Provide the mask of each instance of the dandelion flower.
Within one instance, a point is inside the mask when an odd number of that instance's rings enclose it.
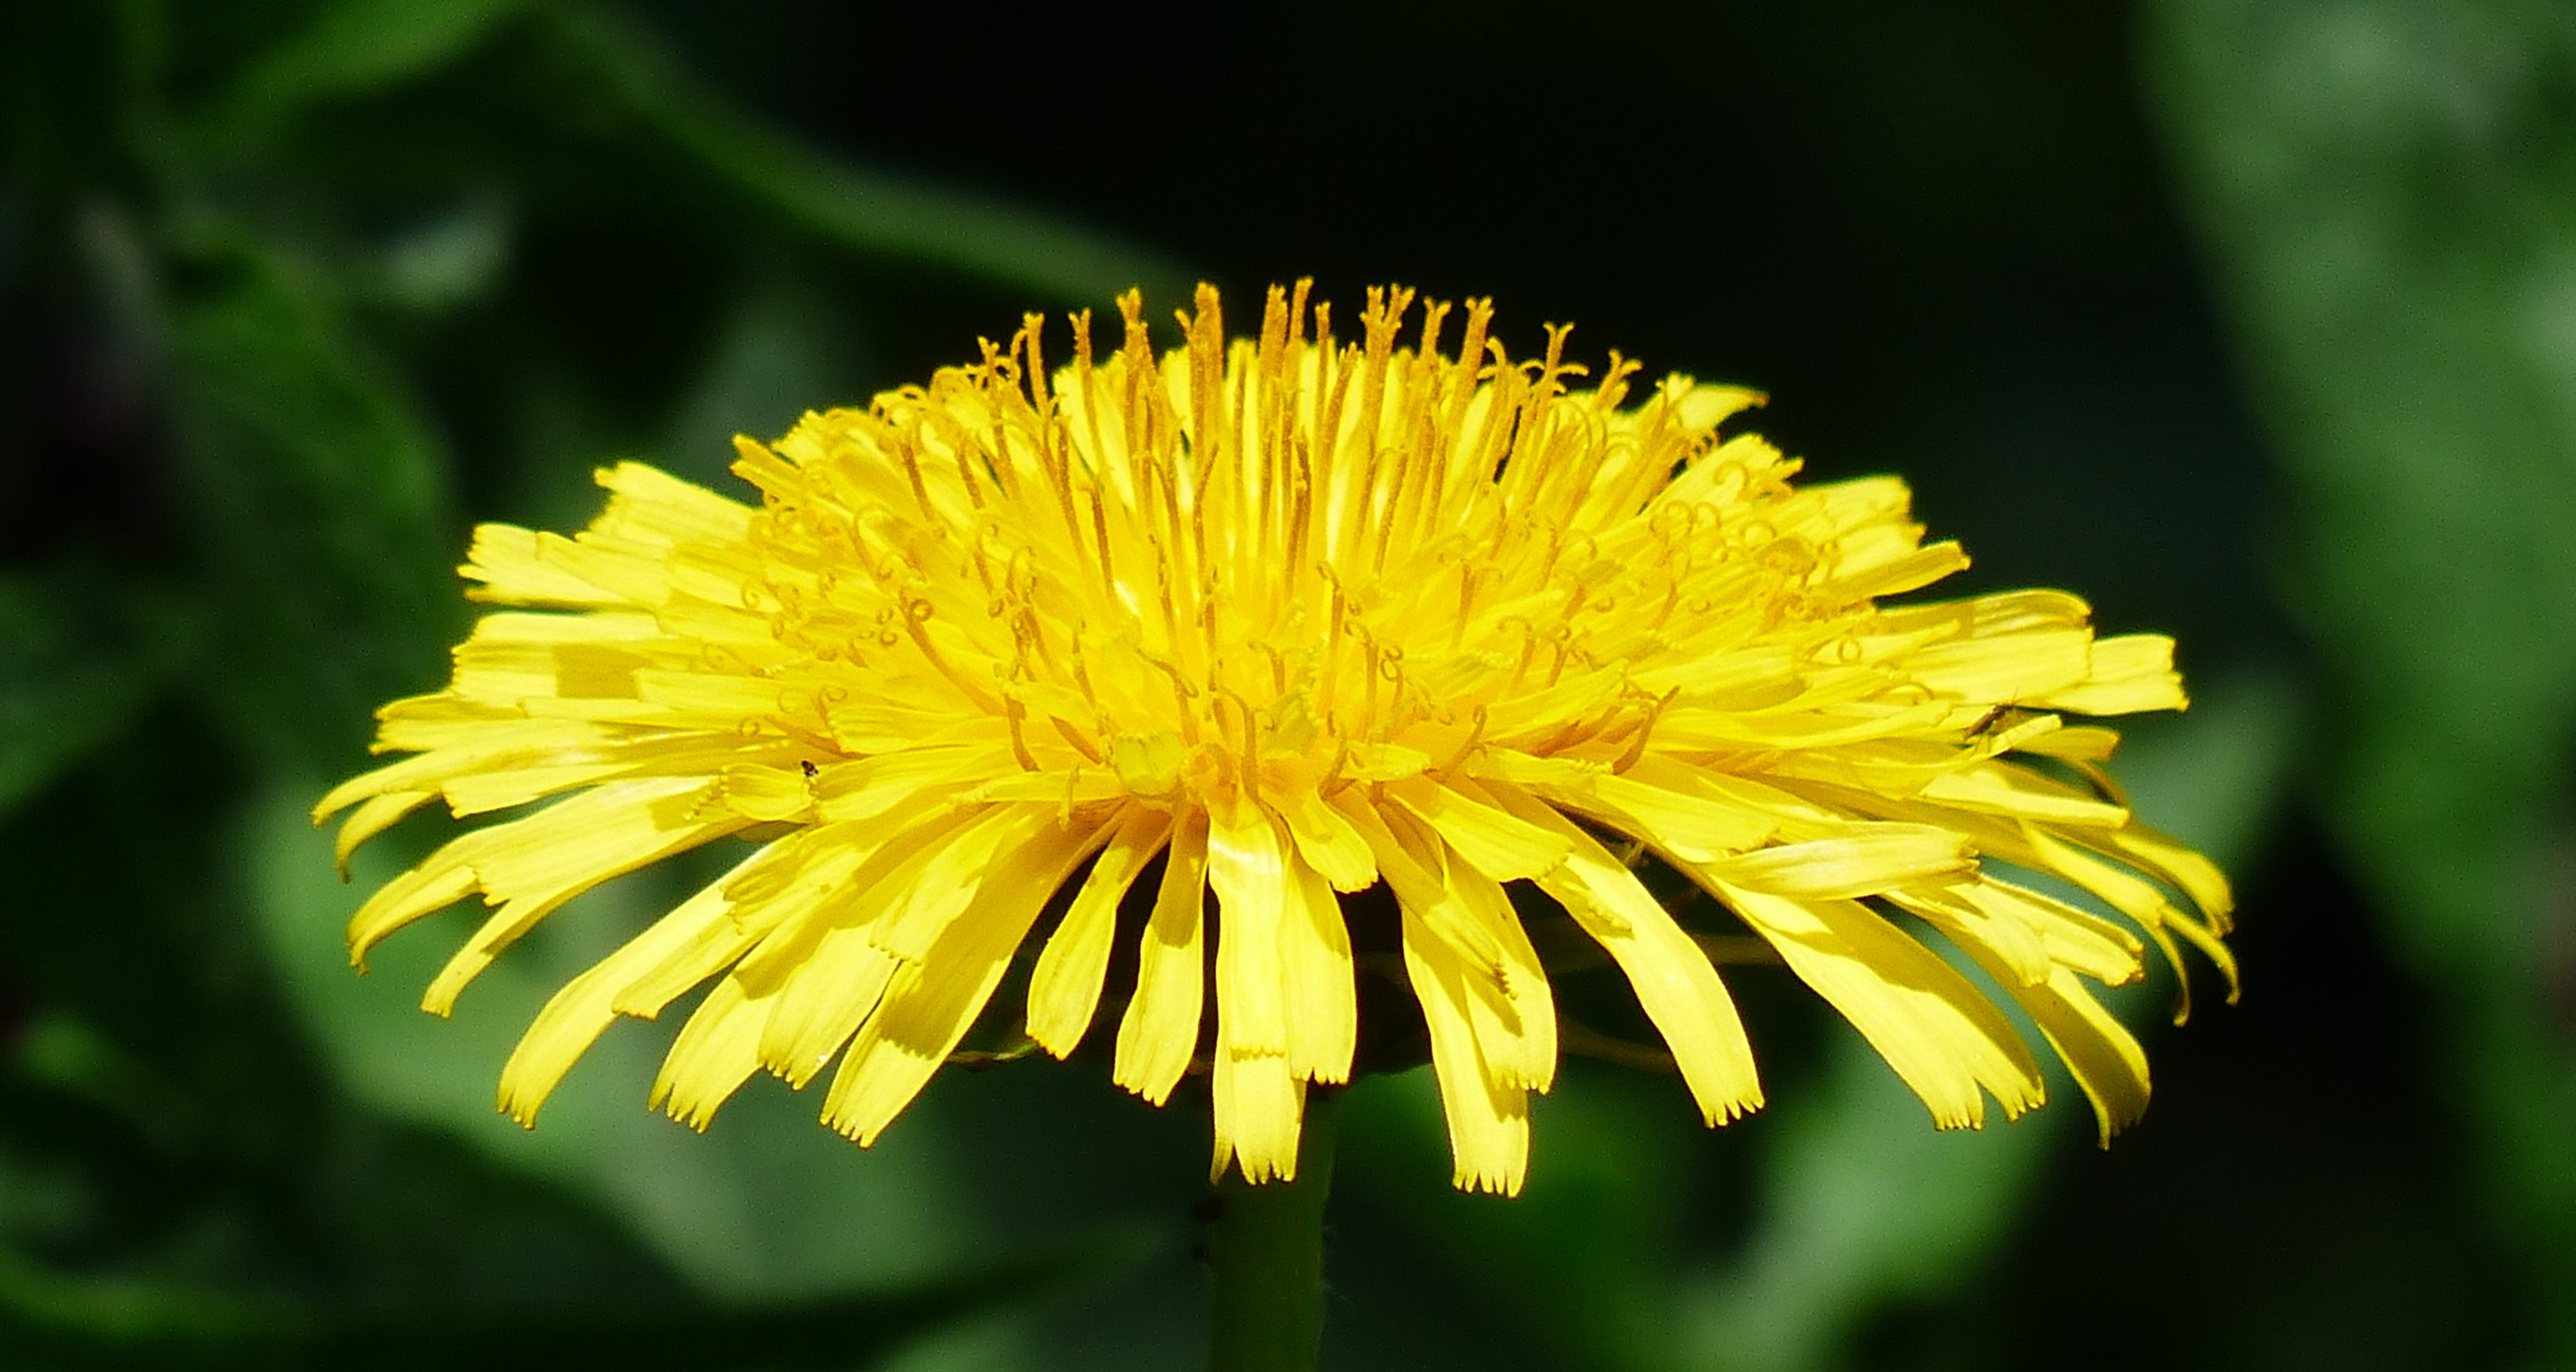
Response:
[[[1087,312],[1071,320],[1070,366],[1049,372],[1041,318],[971,364],[737,448],[754,507],[631,462],[600,471],[607,511],[576,538],[484,525],[461,572],[490,612],[458,649],[447,689],[385,706],[377,750],[412,754],[334,789],[316,820],[348,808],[340,855],[432,799],[465,817],[564,799],[456,838],[367,899],[348,929],[353,953],[469,895],[495,908],[427,989],[439,1015],[494,956],[583,889],[720,838],[751,844],[737,866],[556,993],[503,1069],[499,1103],[523,1123],[615,1016],[652,1017],[708,981],[653,1086],[660,1107],[699,1126],[758,1069],[803,1087],[837,1059],[822,1118],[863,1145],[877,1139],[952,1054],[1018,962],[1028,1040],[1062,1058],[1114,1008],[1114,1080],[1159,1105],[1196,1066],[1208,1072],[1217,1172],[1293,1177],[1306,1088],[1352,1076],[1362,972],[1343,898],[1384,882],[1400,915],[1399,970],[1420,1006],[1461,1188],[1517,1192],[1528,1164],[1528,1098],[1555,1078],[1561,1021],[1524,910],[1560,910],[1620,968],[1707,1123],[1762,1104],[1753,1051],[1708,949],[1722,931],[1685,927],[1622,856],[1643,850],[1708,893],[1692,922],[1735,920],[1863,1034],[1945,1128],[2039,1106],[2044,1076],[2012,1018],[1926,936],[1946,941],[2038,1029],[2091,1100],[2106,1140],[2147,1103],[2146,1058],[2088,987],[2137,979],[2145,944],[2192,943],[2226,971],[2227,883],[2200,854],[2136,821],[2102,766],[2117,735],[2075,717],[2183,707],[2166,637],[2096,637],[2082,600],[2046,589],[1889,606],[1967,564],[1955,543],[1923,543],[1896,478],[1795,486],[1796,465],[1758,437],[1717,433],[1755,394],[1673,376],[1638,395],[1618,354],[1588,389],[1553,328],[1541,359],[1513,361],[1489,331],[1488,302],[1414,309],[1410,291],[1374,291],[1349,343],[1303,284],[1270,292],[1259,338],[1228,340],[1210,287],[1159,356],[1132,291],[1117,351],[1096,356]],[[2092,893],[2125,924],[2043,892],[2034,874]],[[1107,985],[1123,941],[1136,970]]]

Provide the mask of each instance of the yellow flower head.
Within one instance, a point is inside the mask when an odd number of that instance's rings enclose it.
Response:
[[[2227,884],[2202,856],[2135,821],[2101,766],[2117,736],[2061,717],[2182,707],[2167,638],[2094,636],[2084,602],[2054,590],[1882,606],[1967,564],[1954,543],[1923,544],[1895,478],[1794,487],[1796,465],[1759,438],[1714,433],[1755,395],[1672,376],[1630,405],[1633,364],[1617,358],[1588,390],[1553,329],[1543,361],[1510,361],[1472,300],[1454,354],[1441,346],[1456,313],[1434,302],[1401,347],[1412,293],[1371,291],[1358,343],[1338,343],[1305,285],[1270,292],[1259,339],[1228,340],[1210,287],[1159,358],[1132,292],[1117,352],[1096,356],[1086,313],[1072,320],[1071,366],[1047,371],[1040,318],[980,361],[738,449],[755,508],[630,462],[599,473],[609,507],[577,538],[485,525],[462,572],[490,602],[443,692],[385,706],[377,749],[414,754],[333,790],[316,819],[350,806],[341,854],[433,798],[461,817],[569,797],[456,839],[372,896],[349,926],[354,952],[470,894],[497,908],[430,986],[424,1008],[443,1014],[479,969],[568,898],[604,880],[722,837],[750,841],[748,857],[554,996],[503,1070],[501,1105],[524,1122],[614,1015],[649,1017],[711,978],[653,1088],[663,1109],[700,1126],[756,1068],[803,1086],[838,1056],[823,1119],[869,1144],[951,1055],[1026,949],[1026,1036],[1059,1057],[1085,1038],[1122,939],[1136,950],[1115,1035],[1115,1080],[1158,1104],[1196,1063],[1209,1071],[1217,1170],[1293,1176],[1305,1088],[1352,1074],[1359,966],[1341,896],[1385,883],[1400,914],[1399,961],[1426,1026],[1461,1187],[1516,1192],[1527,1168],[1528,1094],[1551,1086],[1560,1030],[1548,980],[1511,886],[1535,887],[1618,964],[1710,1124],[1762,1104],[1747,1037],[1699,932],[1665,909],[1605,840],[1648,851],[1704,891],[1840,1011],[1949,1128],[2040,1105],[2044,1078],[2013,1023],[1919,934],[1935,930],[2023,1008],[2092,1099],[2106,1139],[2146,1105],[2145,1056],[2085,986],[2138,978],[2143,945],[2127,929],[1999,873],[1996,861],[2089,890],[2172,956],[2177,935],[2226,968]],[[1214,1042],[1200,1031],[1213,957]]]

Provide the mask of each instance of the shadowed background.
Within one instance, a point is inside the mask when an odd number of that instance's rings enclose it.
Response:
[[[1573,319],[1574,350],[1766,389],[1757,424],[1826,479],[1895,470],[1978,565],[1944,591],[2051,583],[2084,592],[2108,629],[2175,632],[2196,708],[2136,728],[2123,771],[2146,814],[2217,854],[2239,878],[2246,1000],[2149,1033],[2157,1104],[2106,1154],[2072,1086],[2019,1125],[1939,1136],[1883,1065],[1778,968],[1735,968],[1773,1105],[1712,1135],[1674,1080],[1575,1061],[1539,1111],[1529,1192],[1514,1203],[1454,1195],[1427,1073],[1369,1082],[1344,1107],[1325,1364],[1336,1369],[2536,1368],[2576,1365],[2576,848],[2566,778],[2576,678],[2576,11],[2513,0],[2155,0],[2131,7],[1673,4],[1002,8],[480,0],[21,0],[0,25],[0,869],[0,1356],[27,1367],[454,1366],[1104,1368],[1196,1365],[1205,1331],[1196,1229],[1206,1116],[1134,1102],[1091,1059],[946,1072],[877,1149],[860,1153],[812,1122],[818,1103],[758,1080],[699,1138],[642,1108],[668,1025],[617,1026],[527,1134],[488,1108],[507,1048],[551,989],[715,870],[678,862],[584,896],[487,973],[446,1022],[412,1008],[469,912],[395,939],[363,980],[347,972],[338,929],[361,895],[446,830],[413,820],[339,884],[305,807],[362,762],[374,705],[437,686],[467,613],[451,573],[472,522],[585,523],[601,462],[637,455],[732,492],[729,443],[975,356],[975,339],[1142,284],[1155,319],[1213,280],[1247,326],[1264,285],[1306,274],[1352,318],[1370,282],[1493,297],[1516,354]],[[2160,1027],[2175,989],[2159,982],[2121,1002],[2133,1024]]]

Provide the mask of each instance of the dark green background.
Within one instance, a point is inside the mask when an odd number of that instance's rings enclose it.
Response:
[[[1929,524],[1977,555],[1964,586],[2069,585],[2113,628],[2176,632],[2199,707],[2138,727],[2125,769],[2146,812],[2221,856],[2240,878],[2246,1001],[2151,1034],[2159,1098],[2142,1127],[2098,1153],[2076,1092],[2016,1127],[1937,1136],[1884,1067],[1775,969],[1738,970],[1774,1105],[1709,1135],[1672,1080],[1575,1063],[1539,1112],[1530,1190],[1516,1203],[1455,1196],[1423,1073],[1353,1092],[1331,1219],[1330,1368],[2547,1368],[2576,1366],[2576,847],[2566,773],[2576,709],[2576,9],[2514,0],[2152,0],[2139,6],[1490,4],[990,8],[484,0],[19,0],[0,15],[0,1362],[12,1367],[1185,1368],[1200,1357],[1204,1114],[1136,1104],[1092,1061],[946,1073],[876,1151],[851,1150],[781,1086],[757,1082],[702,1139],[641,1108],[666,1025],[620,1027],[526,1135],[487,1108],[506,1048],[550,988],[705,875],[684,863],[585,896],[493,971],[444,1023],[411,1008],[458,925],[406,934],[362,981],[345,971],[337,929],[363,890],[437,839],[441,820],[406,825],[342,887],[302,810],[362,760],[373,705],[436,685],[467,615],[449,571],[477,519],[579,525],[599,462],[636,454],[721,485],[727,442],[974,356],[974,338],[1143,283],[1159,315],[1204,277],[1248,307],[1266,283],[1308,273],[1349,311],[1370,281],[1495,297],[1516,350],[1571,318],[1577,347],[1767,389],[1760,425],[1825,476],[1904,473]],[[2157,1025],[2171,988],[2147,987],[2123,1011]]]

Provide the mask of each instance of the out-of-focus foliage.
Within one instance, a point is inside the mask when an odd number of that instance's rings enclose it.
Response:
[[[2561,1293],[2576,1279],[2576,1107],[2566,999],[2576,960],[2565,786],[2576,672],[2576,20],[2544,4],[2152,0],[2137,45],[2098,10],[1994,2],[1970,25],[1893,3],[1787,7],[1625,0],[1579,22],[1541,4],[1321,5],[1254,22],[1206,8],[1037,20],[764,0],[716,9],[660,0],[23,0],[0,8],[0,872],[0,1362],[12,1367],[452,1366],[1058,1368],[1189,1365],[1204,1324],[1191,1246],[1207,1121],[1124,1098],[1090,1059],[947,1074],[879,1148],[862,1154],[811,1122],[814,1102],[758,1081],[700,1138],[642,1108],[667,1026],[618,1025],[527,1134],[489,1109],[506,1048],[550,988],[708,872],[639,873],[567,908],[438,1022],[412,1008],[442,937],[406,935],[352,976],[337,931],[363,889],[444,832],[435,816],[398,828],[343,886],[302,809],[361,756],[373,704],[434,686],[467,613],[449,572],[475,519],[578,525],[596,506],[589,468],[631,455],[722,485],[729,437],[910,380],[1019,321],[1142,285],[1158,312],[1203,271],[1233,291],[1312,270],[1337,297],[1390,275],[1499,297],[1507,327],[1572,314],[1585,341],[1774,392],[1764,423],[1829,477],[1895,467],[1918,482],[1927,522],[1979,553],[1979,582],[2062,581],[2094,595],[2112,628],[2179,628],[2199,706],[2137,731],[2120,764],[2142,807],[2243,877],[2249,1002],[2164,1033],[2171,983],[2138,987],[2121,1008],[2153,1036],[2160,1100],[2143,1128],[2097,1155],[2071,1082],[2039,1117],[1979,1135],[1935,1135],[1889,1073],[1772,967],[1734,967],[1774,1105],[1712,1136],[1668,1079],[1578,1060],[1539,1110],[1540,1165],[1516,1203],[1454,1195],[1427,1079],[1374,1079],[1344,1103],[1326,1361],[1337,1368],[2461,1367],[2576,1354]],[[2201,267],[2232,332],[2292,514],[2276,534]],[[1615,1016],[1616,985],[1574,976],[1565,1001]],[[1325,95],[1358,62],[1387,75],[1370,98]]]
[[[2491,1207],[2522,1243],[2553,1366],[2576,1359],[2576,1079],[2576,883],[2568,765],[2576,752],[2576,9],[2518,0],[2429,5],[2377,0],[2242,5],[2166,0],[2151,9],[2156,94],[2297,498],[2283,563],[2292,605],[2319,645],[2339,700],[2325,811],[2413,970],[2437,990],[2453,1100],[2473,1120]]]
[[[617,11],[496,4],[13,5],[8,9],[0,251],[12,386],[0,494],[7,558],[0,602],[0,851],[14,876],[0,946],[9,1058],[0,1079],[0,1360],[13,1367],[455,1366],[460,1364],[846,1366],[1083,1275],[1134,1268],[1150,1234],[1090,1210],[988,1219],[931,1127],[865,1168],[831,1135],[767,1109],[700,1141],[641,1110],[635,1053],[599,1066],[534,1136],[490,1113],[491,1073],[546,987],[504,979],[448,1034],[410,1008],[403,957],[361,982],[334,945],[352,898],[302,811],[327,778],[357,765],[375,703],[433,685],[465,612],[450,571],[467,519],[537,489],[572,513],[580,469],[661,423],[714,452],[732,430],[794,412],[768,382],[771,358],[829,355],[791,306],[816,274],[935,270],[1054,303],[1174,276],[1152,257],[1096,235],[817,159],[699,90]],[[776,284],[631,346],[621,330],[661,320],[662,300],[594,329],[582,290],[627,293],[614,276],[562,288],[523,255],[613,238],[642,188],[678,181],[693,218],[658,230],[674,276],[766,273]],[[848,397],[848,376],[788,368],[801,405]],[[704,377],[663,404],[633,354],[663,350],[646,365]]]

